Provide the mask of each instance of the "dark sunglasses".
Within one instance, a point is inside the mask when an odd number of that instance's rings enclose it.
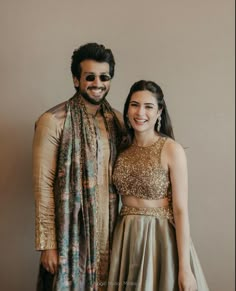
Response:
[[[111,76],[106,74],[102,74],[98,76],[100,77],[99,78],[101,82],[111,81],[109,80],[111,80]],[[86,81],[91,82],[95,80],[96,76],[95,74],[90,74],[86,76],[85,79]]]

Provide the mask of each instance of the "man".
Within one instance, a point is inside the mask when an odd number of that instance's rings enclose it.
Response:
[[[36,206],[36,249],[41,251],[41,263],[37,290],[77,291],[88,290],[106,290],[109,266],[109,261],[112,239],[112,234],[118,208],[117,196],[113,188],[111,180],[112,168],[122,134],[121,114],[113,110],[106,99],[114,73],[115,62],[111,50],[95,43],[88,43],[75,50],[72,56],[71,68],[76,94],[67,101],[54,107],[42,115],[36,123],[35,135],[33,145],[33,165],[34,187]]]

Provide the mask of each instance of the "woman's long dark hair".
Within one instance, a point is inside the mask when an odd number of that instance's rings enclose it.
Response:
[[[174,136],[173,129],[171,121],[166,105],[164,98],[164,95],[159,85],[152,81],[141,80],[139,81],[134,83],[131,88],[126,100],[123,113],[124,122],[127,132],[127,140],[124,142],[123,149],[127,147],[132,143],[134,136],[134,130],[130,126],[127,115],[131,97],[135,92],[142,91],[147,91],[151,92],[154,97],[156,98],[159,110],[162,110],[161,117],[161,125],[159,133],[158,130],[158,119],[155,125],[155,131],[159,134],[170,137],[170,138],[175,139]]]

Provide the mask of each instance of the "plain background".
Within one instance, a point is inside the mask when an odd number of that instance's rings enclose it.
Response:
[[[73,50],[86,42],[96,42],[104,44],[112,49],[117,63],[115,76],[108,99],[116,108],[122,111],[124,101],[133,82],[142,79],[150,79],[156,81],[163,89],[174,127],[176,138],[186,148],[189,170],[189,201],[191,234],[211,291],[234,291],[234,96],[234,67],[235,61],[234,48],[234,0],[206,0],[202,1],[182,0],[142,0],[102,0],[98,1],[66,0],[36,0],[0,1],[0,80],[1,84],[0,129],[0,246],[1,253],[0,268],[0,291],[34,291],[37,274],[39,255],[34,249],[34,200],[32,188],[31,167],[32,141],[35,121],[39,115],[51,107],[71,97],[74,92],[70,71],[70,61]]]

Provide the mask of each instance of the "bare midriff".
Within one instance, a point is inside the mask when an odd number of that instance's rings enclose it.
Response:
[[[140,198],[135,197],[131,196],[122,196],[121,201],[122,199],[122,204],[126,206],[133,207],[138,207],[136,208],[143,207],[165,207],[169,205],[169,199],[167,198],[160,199],[156,200],[152,200]]]

